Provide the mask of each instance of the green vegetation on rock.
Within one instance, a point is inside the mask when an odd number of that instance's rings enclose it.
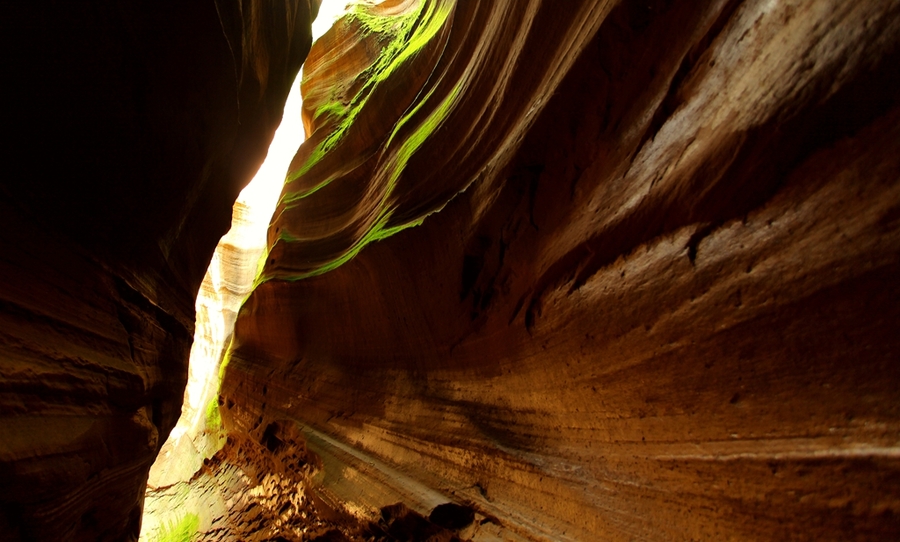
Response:
[[[288,175],[286,182],[291,182],[306,174],[330,152],[339,145],[366,105],[374,88],[385,81],[436,37],[449,18],[454,4],[445,0],[422,0],[414,10],[395,16],[380,16],[371,12],[369,6],[357,5],[344,24],[358,24],[366,35],[377,34],[381,50],[379,57],[361,76],[365,83],[347,105],[337,98],[318,107],[314,115],[329,115],[332,119],[332,130],[314,149],[305,162]],[[349,247],[333,260],[308,271],[288,276],[279,275],[279,279],[295,281],[326,273],[351,260],[368,244],[391,236],[405,229],[422,224],[425,216],[417,217],[400,224],[393,223],[392,195],[411,158],[442,124],[455,105],[463,85],[459,84],[446,95],[439,94],[435,88],[421,94],[410,108],[396,123],[386,139],[381,152],[382,159],[375,174],[382,177],[380,200],[373,210],[374,217],[363,234]],[[340,176],[327,174],[317,178],[316,184],[284,195],[280,203],[290,210],[292,203],[310,196]],[[276,242],[294,243],[300,240],[283,229]],[[257,275],[257,284],[272,277],[263,272]]]
[[[177,523],[171,522],[166,525],[160,532],[155,542],[190,542],[199,529],[199,516],[192,513],[188,513]]]
[[[452,8],[448,2],[422,0],[414,11],[394,16],[381,16],[370,13],[367,5],[359,4],[346,17],[359,23],[365,34],[378,34],[382,49],[376,61],[360,76],[366,82],[347,105],[335,99],[318,107],[314,116],[326,114],[334,116],[337,120],[332,132],[316,147],[302,166],[288,174],[286,182],[295,180],[307,172],[338,144],[355,121],[367,103],[373,88],[385,80],[433,39],[448,18]],[[283,195],[282,202],[286,204],[308,196],[332,180],[327,179],[313,188]]]
[[[208,430],[213,431],[219,430],[222,424],[220,412],[219,413],[218,397],[216,393],[211,399],[206,408],[206,426]]]

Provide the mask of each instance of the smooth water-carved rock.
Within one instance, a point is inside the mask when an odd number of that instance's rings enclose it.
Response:
[[[491,1],[429,3],[392,2],[403,22],[350,19],[311,54],[307,82],[311,139],[299,152],[272,227],[265,279],[239,313],[234,348],[223,385],[227,420],[235,434],[256,432],[270,420],[292,418],[304,423],[308,446],[325,459],[319,490],[364,518],[400,500],[424,517],[443,498],[472,506],[486,535],[563,539],[886,539],[900,535],[898,322],[900,127],[900,3],[871,1],[572,2],[564,11],[552,2]],[[371,50],[403,38],[386,65]],[[419,24],[405,35],[403,13],[415,13]]]
[[[357,10],[312,52],[305,86],[310,142],[298,151],[273,224],[262,282],[240,312],[220,403],[231,441],[199,473],[205,488],[247,498],[221,505],[234,534],[312,538],[396,536],[489,539],[894,539],[900,535],[898,312],[900,165],[900,1],[765,0],[670,1],[531,0],[390,0]],[[163,5],[28,2],[6,8],[3,29],[7,147],[0,206],[0,528],[9,539],[120,540],[136,535],[147,469],[179,413],[193,324],[193,299],[240,187],[260,162],[294,73],[309,47],[308,22],[317,2],[218,2]]]
[[[274,2],[216,0],[197,3],[158,4],[36,1],[4,6],[2,64],[9,84],[4,97],[4,129],[8,135],[0,193],[0,453],[0,528],[4,540],[125,540],[137,537],[148,468],[179,415],[194,323],[194,299],[218,239],[227,230],[235,197],[260,163],[280,117],[289,87],[310,46],[309,23],[318,3],[305,0]]]

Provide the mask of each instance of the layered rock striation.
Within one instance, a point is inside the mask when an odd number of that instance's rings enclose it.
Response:
[[[390,0],[358,7],[314,47],[305,71],[307,141],[294,158],[271,228],[258,286],[239,312],[218,404],[227,434],[223,448],[201,465],[192,481],[209,491],[222,523],[205,529],[203,537],[590,540],[870,540],[900,538],[900,340],[895,330],[900,319],[900,2],[816,0],[570,0]],[[137,537],[147,471],[180,412],[194,323],[194,299],[239,190],[262,160],[295,73],[307,52],[317,0],[213,2],[170,4],[33,1],[5,6],[2,37],[7,140],[0,206],[0,531],[10,540],[128,540]],[[196,530],[199,517],[187,517],[170,532]],[[185,504],[176,493],[163,506]]]
[[[141,533],[141,540],[165,540],[168,526],[181,524],[185,518],[196,518],[195,530],[209,530],[214,519],[226,514],[224,502],[212,489],[189,486],[198,479],[197,475],[226,444],[226,437],[220,429],[217,406],[220,362],[231,336],[237,311],[252,288],[258,261],[264,249],[264,227],[268,220],[260,223],[248,203],[240,200],[235,203],[231,230],[219,241],[197,297],[194,341],[191,347],[188,381],[180,418],[162,447],[149,473]],[[222,485],[229,486],[232,478],[223,472]],[[201,477],[200,483],[213,484]]]
[[[309,25],[319,5],[316,0],[291,0],[280,2],[218,0],[186,3],[27,2],[4,5],[2,28],[6,144],[0,194],[0,517],[3,540],[125,540],[137,538],[148,469],[180,414],[194,323],[194,300],[216,244],[229,225],[233,201],[259,165],[278,122],[290,86],[311,44]]]
[[[314,46],[305,71],[306,121],[311,136],[296,155],[269,233],[269,251],[261,283],[240,311],[222,391],[223,417],[233,434],[261,441],[269,424],[298,422],[308,445],[322,460],[317,495],[334,508],[364,518],[399,500],[423,515],[445,500],[469,505],[480,520],[468,536],[566,540],[889,539],[900,535],[900,374],[898,368],[900,205],[900,1],[569,1],[438,1],[390,1],[347,18]]]

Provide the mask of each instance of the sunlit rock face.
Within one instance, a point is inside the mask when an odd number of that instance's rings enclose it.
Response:
[[[311,515],[310,505],[291,484],[285,468],[279,468],[264,445],[242,446],[227,438],[221,427],[218,400],[221,361],[232,336],[236,314],[242,302],[252,290],[266,244],[266,231],[281,187],[287,164],[303,138],[300,110],[299,85],[293,85],[286,104],[282,121],[269,148],[266,159],[251,182],[241,193],[234,205],[231,229],[219,241],[197,297],[195,330],[182,414],[151,468],[145,496],[140,539],[150,542],[173,539],[246,540],[264,537],[267,529],[284,530],[282,507],[285,503],[298,519],[303,520],[302,514]],[[298,442],[292,459],[305,458],[302,442]],[[280,493],[291,493],[286,499],[274,498],[275,489]],[[296,460],[291,463],[294,470],[301,470],[302,464]],[[300,521],[299,531],[312,522]]]
[[[233,200],[261,162],[294,77],[310,45],[309,22],[318,2],[305,0],[273,2],[255,0],[172,3],[46,2],[41,0],[5,6],[2,25],[3,71],[12,82],[5,93],[4,127],[8,134],[0,192],[0,490],[0,538],[7,540],[127,540],[137,537],[148,469],[179,415],[194,324],[194,300],[217,241],[228,228]]]
[[[265,247],[258,230],[268,222],[253,223],[247,205],[239,200],[234,206],[232,228],[219,242],[197,296],[194,340],[191,349],[188,379],[181,416],[160,453],[160,458],[151,470],[148,485],[152,488],[164,487],[189,480],[199,470],[203,460],[212,456],[220,446],[216,420],[217,412],[217,397],[220,362],[231,336],[237,311],[252,288],[258,261]]]
[[[891,539],[900,537],[900,334],[900,214],[900,1],[567,1],[436,1],[424,5],[398,1],[347,19],[312,50],[304,84],[310,140],[298,151],[272,227],[264,279],[241,310],[222,392],[224,420],[233,433],[261,442],[269,423],[298,419],[308,446],[322,459],[317,492],[322,501],[361,517],[399,501],[424,514],[443,501],[469,503],[481,518],[466,536],[564,540]]]

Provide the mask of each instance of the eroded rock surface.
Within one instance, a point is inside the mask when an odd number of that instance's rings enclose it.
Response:
[[[125,540],[137,537],[148,469],[180,413],[194,322],[194,300],[217,240],[228,229],[232,203],[264,157],[291,83],[310,46],[309,23],[319,4],[314,0],[218,1],[161,4],[134,2],[22,2],[5,5],[2,23],[5,151],[0,193],[0,530],[3,540]]]
[[[300,149],[271,230],[265,279],[241,310],[223,389],[228,426],[236,435],[257,433],[273,420],[297,419],[325,464],[318,490],[362,518],[399,499],[424,516],[440,497],[467,504],[502,530],[471,535],[581,540],[886,539],[900,537],[900,375],[898,367],[900,304],[900,182],[900,1],[568,1],[436,1],[424,7],[413,1],[388,2],[381,14],[398,16],[393,26],[375,11],[347,20],[312,51],[305,83],[311,140]]]

